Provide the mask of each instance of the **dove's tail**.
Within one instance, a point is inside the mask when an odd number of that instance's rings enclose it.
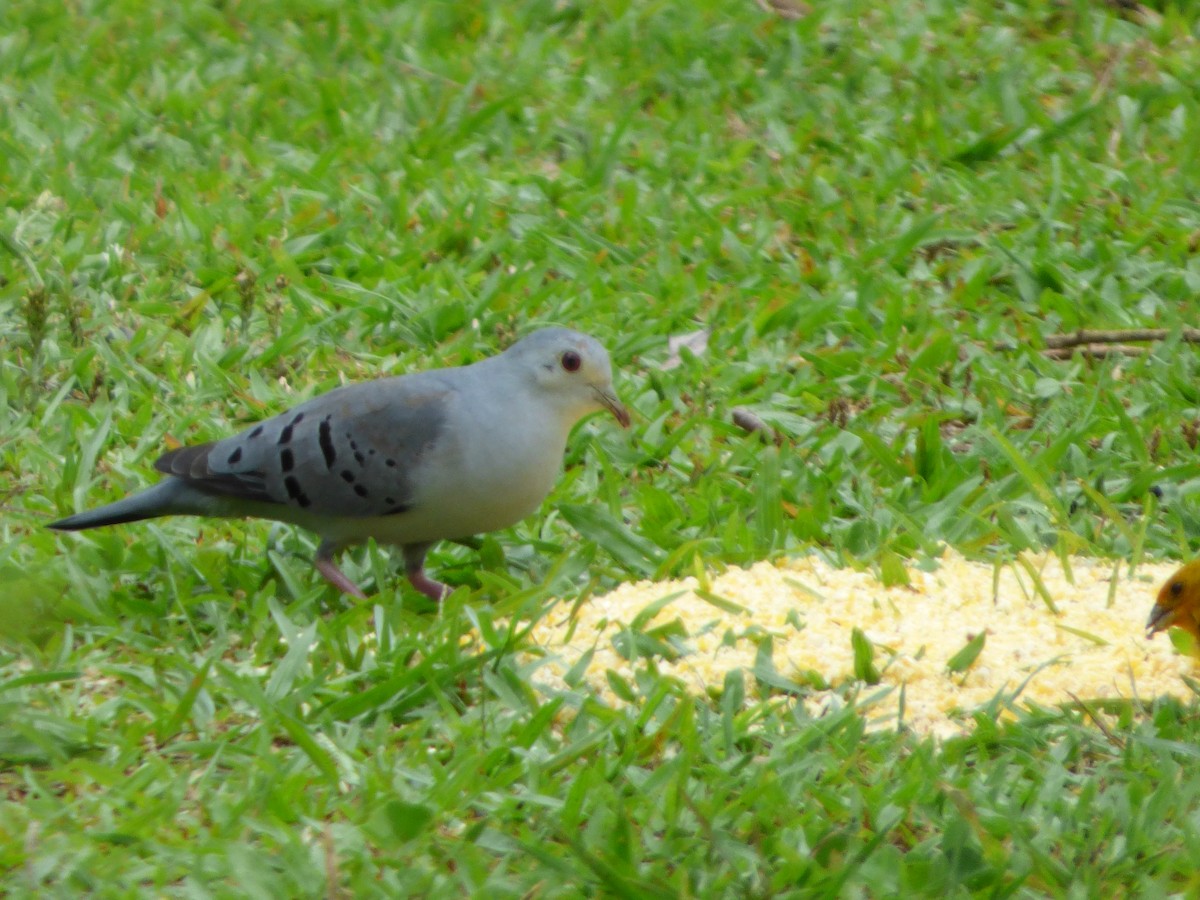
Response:
[[[63,531],[75,531],[142,520],[164,516],[197,512],[194,502],[188,503],[195,492],[179,479],[168,478],[142,492],[96,509],[86,511],[49,523],[48,528]]]

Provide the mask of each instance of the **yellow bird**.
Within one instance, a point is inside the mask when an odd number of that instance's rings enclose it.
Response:
[[[1178,627],[1189,633],[1195,642],[1194,646],[1200,650],[1200,561],[1193,561],[1183,566],[1170,577],[1160,590],[1146,625],[1148,638],[1173,626]]]

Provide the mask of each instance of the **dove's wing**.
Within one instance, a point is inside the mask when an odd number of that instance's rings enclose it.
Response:
[[[337,389],[226,439],[172,450],[156,460],[156,468],[203,492],[229,500],[290,506],[318,516],[345,518],[378,517],[406,512],[413,506],[418,469],[437,449],[444,436],[448,402],[455,392],[452,379],[437,371],[354,385]]]

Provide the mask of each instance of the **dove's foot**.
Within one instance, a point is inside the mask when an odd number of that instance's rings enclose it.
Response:
[[[405,562],[406,574],[411,584],[419,591],[436,602],[440,602],[451,592],[449,587],[429,577],[424,570],[424,560],[431,543],[406,545],[403,548]]]
[[[411,583],[416,589],[436,602],[443,600],[451,591],[448,586],[433,579],[426,575],[422,568],[414,570],[408,570],[407,575]]]
[[[333,558],[334,553],[338,550],[337,546],[323,541],[319,547],[315,559],[315,566],[318,572],[330,583],[340,591],[361,600],[367,600],[365,593],[340,570]]]

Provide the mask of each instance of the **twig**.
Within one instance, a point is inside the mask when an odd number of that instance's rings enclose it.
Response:
[[[1088,344],[1098,344],[1146,341],[1163,341],[1175,333],[1167,329],[1080,330],[1070,333],[1053,335],[1046,337],[1046,347],[1051,348],[1062,348]],[[1184,342],[1200,343],[1200,329],[1186,328],[1177,333]]]
[[[1125,750],[1125,743],[1121,738],[1114,734],[1110,728],[1102,721],[1100,715],[1074,693],[1068,690],[1066,692],[1083,712],[1087,715],[1105,736],[1108,740],[1121,750]]]
[[[1090,358],[1103,358],[1115,356],[1125,356],[1130,357],[1144,355],[1149,348],[1130,346],[1128,342],[1145,342],[1164,341],[1176,335],[1183,343],[1200,343],[1200,328],[1185,328],[1180,330],[1162,329],[1078,330],[1074,332],[1047,336],[1042,354],[1050,359],[1063,360],[1068,359],[1078,353]],[[995,342],[992,348],[999,351],[1011,351],[1017,348],[1009,342]]]

